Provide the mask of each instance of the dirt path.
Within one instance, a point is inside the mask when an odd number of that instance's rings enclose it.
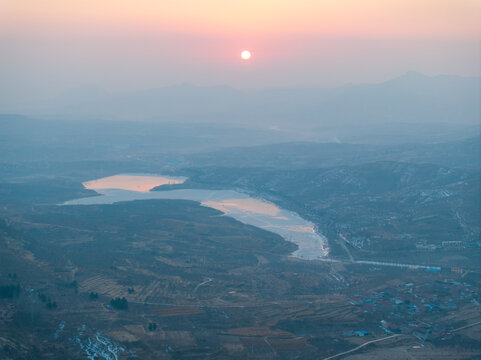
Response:
[[[347,351],[325,358],[324,360],[334,359],[334,358],[342,356],[356,351],[370,344],[386,340],[392,338],[397,337],[402,335],[400,334],[396,334],[394,335],[388,336],[380,339],[372,340],[362,344],[357,347]]]

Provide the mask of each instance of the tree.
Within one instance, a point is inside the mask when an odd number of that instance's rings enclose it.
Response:
[[[9,298],[18,297],[20,293],[20,286],[18,285],[2,285],[4,286],[0,286],[0,298]]]
[[[49,301],[46,305],[48,309],[53,309],[57,308],[57,304],[54,300],[52,303],[49,299]]]
[[[124,297],[120,298],[111,299],[110,304],[113,308],[121,310],[128,310],[128,302],[126,298]]]

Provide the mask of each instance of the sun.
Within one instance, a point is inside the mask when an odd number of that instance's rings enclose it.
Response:
[[[247,50],[245,50],[241,52],[241,58],[244,60],[249,60],[251,57],[251,52]]]

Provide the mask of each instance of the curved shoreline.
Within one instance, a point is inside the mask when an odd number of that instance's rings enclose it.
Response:
[[[229,216],[243,223],[257,227],[278,234],[287,241],[295,243],[299,248],[290,255],[297,258],[307,260],[313,260],[325,258],[329,253],[327,240],[323,235],[316,232],[314,224],[304,219],[294,212],[280,208],[272,202],[252,197],[247,194],[232,190],[183,189],[159,191],[135,191],[122,189],[121,186],[132,188],[132,184],[117,184],[116,188],[89,187],[101,196],[88,197],[71,200],[61,205],[82,205],[111,204],[123,201],[148,200],[158,199],[189,200],[198,202],[203,206],[214,208],[222,212],[225,216]],[[112,180],[113,177],[91,180],[83,184],[99,183],[107,179]],[[133,181],[141,181],[143,175],[132,175]],[[165,182],[166,177],[159,176],[160,182]],[[146,175],[151,182],[154,175]],[[108,186],[112,186],[112,182],[107,182]],[[141,184],[133,184],[141,188]],[[176,177],[177,181],[184,178]]]

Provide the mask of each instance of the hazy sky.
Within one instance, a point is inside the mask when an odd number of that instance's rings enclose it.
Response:
[[[0,0],[0,94],[9,97],[48,95],[81,85],[94,84],[110,90],[134,90],[186,82],[201,85],[225,84],[237,87],[320,86],[359,82],[381,81],[414,70],[433,75],[442,73],[479,76],[481,0],[197,0]],[[240,51],[250,49],[254,55],[249,62],[240,61]]]

